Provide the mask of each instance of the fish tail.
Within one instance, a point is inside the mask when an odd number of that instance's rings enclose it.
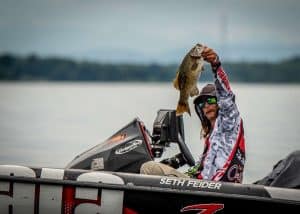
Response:
[[[190,108],[189,107],[188,103],[183,103],[179,102],[177,106],[176,113],[177,117],[178,115],[182,115],[185,111],[186,112],[191,116]]]

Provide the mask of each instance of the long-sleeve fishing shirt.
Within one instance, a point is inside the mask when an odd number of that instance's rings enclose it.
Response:
[[[245,143],[243,126],[243,122],[235,102],[235,96],[231,89],[226,73],[220,65],[214,72],[215,74],[215,84],[217,92],[216,94],[219,108],[218,115],[211,134],[205,140],[204,152],[200,161],[202,170],[199,173],[197,177],[201,179],[219,181],[224,181],[242,183],[244,165],[245,163]]]

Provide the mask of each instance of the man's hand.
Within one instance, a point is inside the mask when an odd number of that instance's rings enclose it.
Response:
[[[211,65],[213,69],[217,69],[220,65],[221,64],[219,60],[219,58],[216,52],[212,49],[205,46],[203,52],[202,50],[202,54],[201,54],[204,60],[211,64]]]
[[[185,174],[192,178],[197,178],[197,177],[200,173],[200,172],[202,169],[203,168],[201,164],[199,163],[195,163],[197,164],[189,168],[187,172],[185,172]]]
[[[186,163],[186,161],[181,153],[179,153],[174,156],[170,158],[165,159],[159,162],[167,165],[168,165],[176,169],[182,166]]]

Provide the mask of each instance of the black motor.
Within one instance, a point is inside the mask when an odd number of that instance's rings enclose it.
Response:
[[[152,160],[151,149],[150,142],[151,144],[151,138],[145,128],[142,122],[137,118],[131,122],[116,133],[105,141],[79,155],[72,161],[67,165],[66,169],[85,169],[125,172],[129,172],[138,173],[141,165],[142,164],[147,161]]]
[[[83,153],[79,155],[67,165],[66,169],[76,169],[97,170],[121,172],[139,173],[141,165],[146,162],[152,160],[161,156],[166,146],[173,142],[178,144],[181,151],[180,155],[175,156],[181,158],[180,166],[186,163],[190,165],[194,165],[194,160],[190,152],[184,142],[184,130],[182,116],[177,117],[174,110],[159,110],[153,125],[153,134],[151,136],[141,120],[137,118],[131,122],[101,144],[99,144]]]
[[[258,181],[254,182],[254,184],[258,184],[268,186],[291,188],[300,189],[300,150],[296,150],[291,153],[286,157],[275,164],[272,171],[266,176]]]

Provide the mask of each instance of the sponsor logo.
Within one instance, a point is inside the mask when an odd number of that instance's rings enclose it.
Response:
[[[91,169],[94,170],[103,170],[104,168],[104,159],[102,158],[95,158],[97,159],[93,159],[91,163]]]
[[[196,213],[198,214],[213,214],[220,210],[222,210],[224,208],[224,204],[210,203],[212,204],[200,204],[190,205],[185,207],[180,210],[183,214],[183,212],[194,211],[201,211]]]
[[[233,165],[228,169],[227,176],[228,180],[232,182],[234,181],[236,182],[240,182],[241,184],[242,180],[242,175],[243,167],[239,165],[235,164]]]
[[[138,147],[142,144],[142,140],[136,140],[129,142],[122,146],[118,149],[115,152],[115,154],[119,155],[124,154],[133,150]]]

